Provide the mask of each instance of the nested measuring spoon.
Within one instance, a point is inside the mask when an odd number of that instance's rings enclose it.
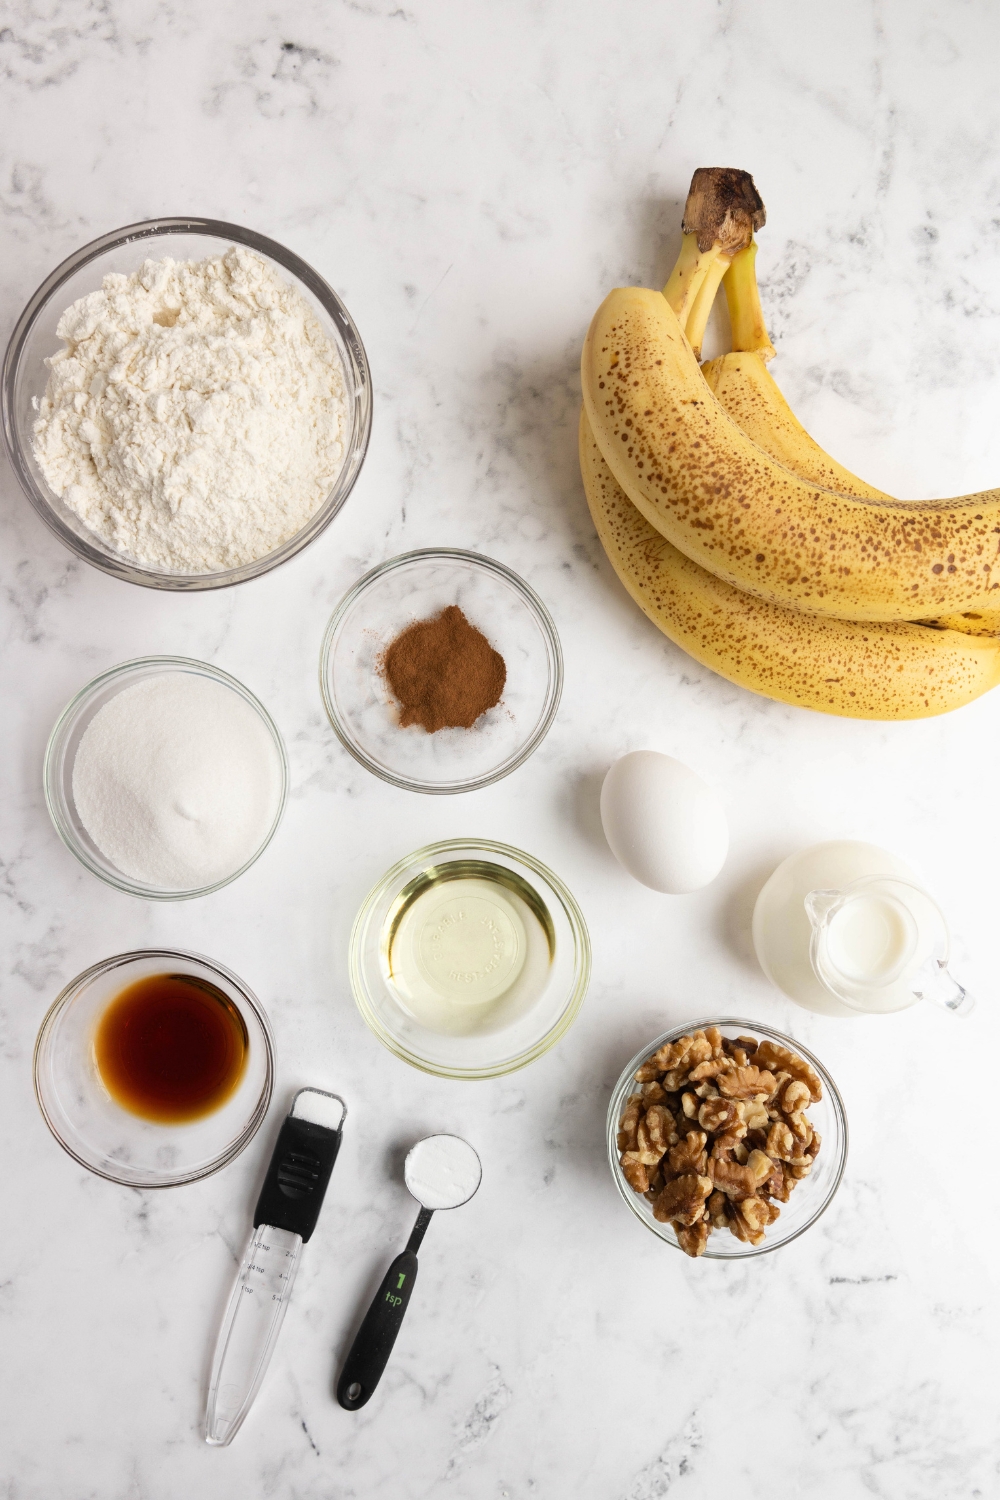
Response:
[[[406,1157],[404,1179],[409,1192],[422,1205],[405,1250],[392,1261],[353,1342],[336,1388],[337,1400],[346,1410],[357,1410],[369,1401],[386,1367],[414,1286],[418,1266],[416,1254],[435,1210],[456,1208],[468,1202],[479,1188],[482,1174],[481,1162],[472,1145],[457,1136],[442,1134],[425,1138],[413,1146]]]

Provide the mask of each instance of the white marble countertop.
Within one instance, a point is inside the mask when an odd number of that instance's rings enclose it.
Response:
[[[993,1131],[999,695],[928,723],[878,724],[833,720],[756,698],[702,669],[656,633],[626,597],[599,550],[583,502],[575,455],[579,346],[593,307],[616,282],[662,283],[678,246],[680,208],[693,167],[720,162],[752,168],[770,212],[758,260],[783,389],[820,441],[873,482],[910,497],[959,493],[1000,479],[1000,99],[995,84],[1000,9],[984,0],[946,7],[919,0],[804,7],[790,0],[617,4],[266,0],[8,0],[0,13],[0,314],[5,332],[42,276],[86,239],[151,214],[193,212],[247,224],[290,245],[334,285],[358,322],[375,374],[375,433],[352,499],[319,543],[273,576],[228,592],[178,598],[126,586],[70,559],[3,472],[4,965],[0,1017],[0,1492],[14,1500],[244,1500],[590,1497],[986,1497],[999,1493],[995,1383],[997,1336]],[[339,746],[322,712],[315,666],[324,624],[348,584],[381,558],[433,543],[476,547],[519,570],[551,606],[566,652],[566,691],[555,728],[531,762],[492,789],[454,799],[408,795],[369,777]],[[40,756],[55,715],[79,685],[118,660],[160,651],[198,656],[229,670],[263,697],[288,741],[294,790],[280,835],[250,874],[207,900],[155,907],[121,896],[79,868],[50,827],[40,790]],[[633,1050],[665,1026],[708,1011],[742,1013],[792,1031],[823,1058],[844,1091],[852,1134],[846,1178],[830,1213],[794,1246],[742,1266],[689,1262],[645,1233],[619,1200],[603,1154],[608,1091]],[[240,1162],[200,1185],[156,1195],[115,1188],[78,1168],[50,1139],[31,1095],[32,1042],[45,1009],[66,980],[106,954],[153,944],[193,947],[235,968],[264,1000],[276,1031],[280,1075],[272,1116]],[[471,833],[507,839],[551,863],[580,899],[594,937],[594,980],[579,1022],[552,1055],[504,1081],[469,1086],[432,1080],[396,1061],[366,1032],[347,989],[346,938],[361,896],[394,859],[430,839]],[[923,1006],[891,1018],[839,1022],[801,1012],[769,988],[749,949],[748,914],[763,877],[793,848],[836,835],[882,842],[922,870],[950,914],[980,1010],[965,1024]],[[352,1105],[343,1150],[264,1389],[231,1450],[207,1450],[199,1430],[211,1342],[282,1106],[306,1080],[341,1090]],[[696,897],[661,898],[629,881],[603,843],[596,792],[612,758],[645,745],[693,763],[725,798],[733,849],[720,879]],[[330,1384],[362,1305],[411,1226],[399,1153],[429,1130],[465,1132],[481,1150],[485,1183],[470,1207],[431,1226],[408,1319],[377,1397],[357,1416],[335,1405]]]

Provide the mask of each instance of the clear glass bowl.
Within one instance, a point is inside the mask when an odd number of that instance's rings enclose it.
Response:
[[[823,1100],[808,1106],[808,1117],[822,1137],[822,1147],[812,1173],[798,1182],[787,1204],[780,1204],[781,1216],[766,1232],[766,1239],[758,1247],[737,1240],[728,1230],[713,1230],[701,1258],[725,1260],[763,1255],[797,1239],[825,1212],[839,1187],[845,1167],[848,1148],[848,1126],[843,1100],[834,1082],[822,1063],[800,1042],[753,1020],[709,1018],[688,1022],[662,1034],[636,1054],[621,1075],[611,1097],[607,1119],[607,1147],[612,1173],[621,1195],[636,1217],[660,1239],[680,1250],[674,1228],[653,1218],[651,1202],[630,1187],[621,1169],[616,1137],[627,1097],[639,1089],[633,1076],[639,1067],[666,1042],[676,1040],[698,1029],[716,1025],[727,1039],[744,1034],[767,1038],[789,1048],[811,1064],[822,1082]]]
[[[85,245],[55,269],[33,295],[16,324],[4,359],[0,408],[4,446],[13,469],[29,501],[56,536],[79,557],[113,576],[148,587],[192,591],[224,587],[263,575],[297,554],[324,531],[347,499],[363,463],[370,434],[372,404],[371,379],[365,351],[353,321],[337,295],[309,265],[276,242],[236,225],[192,216],[145,221],[116,230]],[[339,351],[344,377],[349,423],[342,466],[327,497],[302,530],[265,557],[241,567],[213,573],[186,574],[161,572],[141,566],[108,546],[50,489],[31,451],[36,402],[44,393],[49,373],[44,361],[61,347],[55,328],[69,304],[100,287],[103,277],[112,271],[131,275],[148,258],[200,259],[224,251],[234,244],[244,246],[276,264],[284,278],[296,286]]]
[[[350,940],[350,977],[355,1000],[366,1023],[380,1041],[400,1059],[428,1073],[455,1079],[487,1079],[512,1072],[539,1058],[561,1039],[574,1021],[586,996],[591,970],[591,946],[585,920],[572,894],[558,877],[528,853],[488,840],[449,840],[430,845],[402,859],[388,871],[368,895],[357,915]],[[532,888],[549,912],[554,930],[554,952],[545,987],[531,1008],[501,1031],[460,1036],[444,1035],[419,1025],[400,1005],[389,980],[383,955],[384,926],[401,892],[418,876],[453,861],[473,861],[499,865]]]
[[[92,680],[71,700],[55,724],[46,747],[43,769],[44,794],[51,819],[63,842],[88,870],[119,890],[147,900],[181,900],[206,895],[225,886],[249,869],[269,844],[281,820],[287,799],[289,775],[287,757],[282,737],[263,705],[236,679],[209,664],[181,657],[158,656],[136,659],[115,666]],[[124,688],[154,676],[180,671],[201,675],[233,691],[253,708],[269,732],[280,764],[281,788],[277,811],[269,831],[251,858],[224,878],[199,889],[167,889],[144,884],[122,873],[94,843],[77,813],[72,790],[73,765],[82,736],[97,712]]]
[[[253,1137],[267,1113],[274,1084],[274,1048],[268,1018],[252,992],[229,970],[209,959],[183,951],[147,950],[117,955],[91,967],[66,986],[44,1017],[35,1046],[33,1072],[36,1097],[49,1130],[66,1152],[87,1169],[108,1180],[135,1188],[173,1187],[211,1175],[236,1158]],[[166,972],[195,975],[220,988],[238,1009],[246,1027],[249,1043],[245,1070],[235,1093],[214,1113],[184,1124],[158,1124],[130,1113],[113,1100],[101,1081],[94,1057],[94,1033],[105,1008],[124,988],[147,976]]]
[[[548,732],[558,707],[564,680],[561,647],[553,621],[537,594],[508,567],[477,553],[452,549],[423,549],[392,558],[363,576],[341,601],[329,623],[323,643],[320,667],[321,690],[330,720],[343,745],[367,769],[395,786],[426,793],[459,793],[489,785],[510,773],[530,756]],[[379,666],[385,648],[409,625],[437,614],[448,605],[458,605],[506,661],[507,679],[502,700],[470,729],[444,729],[430,734],[418,725],[400,727],[397,707]]]

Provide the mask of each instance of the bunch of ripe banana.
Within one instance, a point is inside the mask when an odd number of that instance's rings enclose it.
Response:
[[[754,231],[763,226],[765,211],[749,174],[731,169],[698,169],[684,211],[682,251],[663,292],[632,287],[613,290],[594,316],[583,350],[580,461],[587,498],[600,539],[619,578],[650,619],[690,655],[732,681],[774,699],[838,715],[877,719],[917,718],[943,713],[970,701],[1000,682],[1000,490],[939,502],[901,502],[864,483],[827,455],[800,426],[766,369],[772,355],[756,284]],[[699,366],[702,337],[720,283],[728,299],[734,352]]]

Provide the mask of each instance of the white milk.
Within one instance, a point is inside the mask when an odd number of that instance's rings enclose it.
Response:
[[[899,977],[913,952],[915,940],[914,923],[908,912],[896,902],[877,894],[860,893],[831,917],[826,935],[827,951],[834,968],[851,981],[862,984],[887,985]]]
[[[778,988],[803,1007],[823,1014],[849,1016],[858,1014],[858,1006],[848,1006],[818,977],[810,957],[813,930],[805,903],[811,891],[840,891],[860,879],[884,875],[919,885],[916,877],[905,863],[889,852],[860,841],[842,840],[819,844],[791,856],[777,868],[758,895],[752,926],[754,946],[763,971]],[[893,967],[905,962],[907,924],[896,905],[878,896],[857,896],[832,917],[826,936],[831,959],[856,981],[880,981],[890,989],[893,985]],[[889,1003],[870,1005],[871,1009],[900,1009],[914,1002],[916,996],[899,980],[900,987],[882,998]]]

